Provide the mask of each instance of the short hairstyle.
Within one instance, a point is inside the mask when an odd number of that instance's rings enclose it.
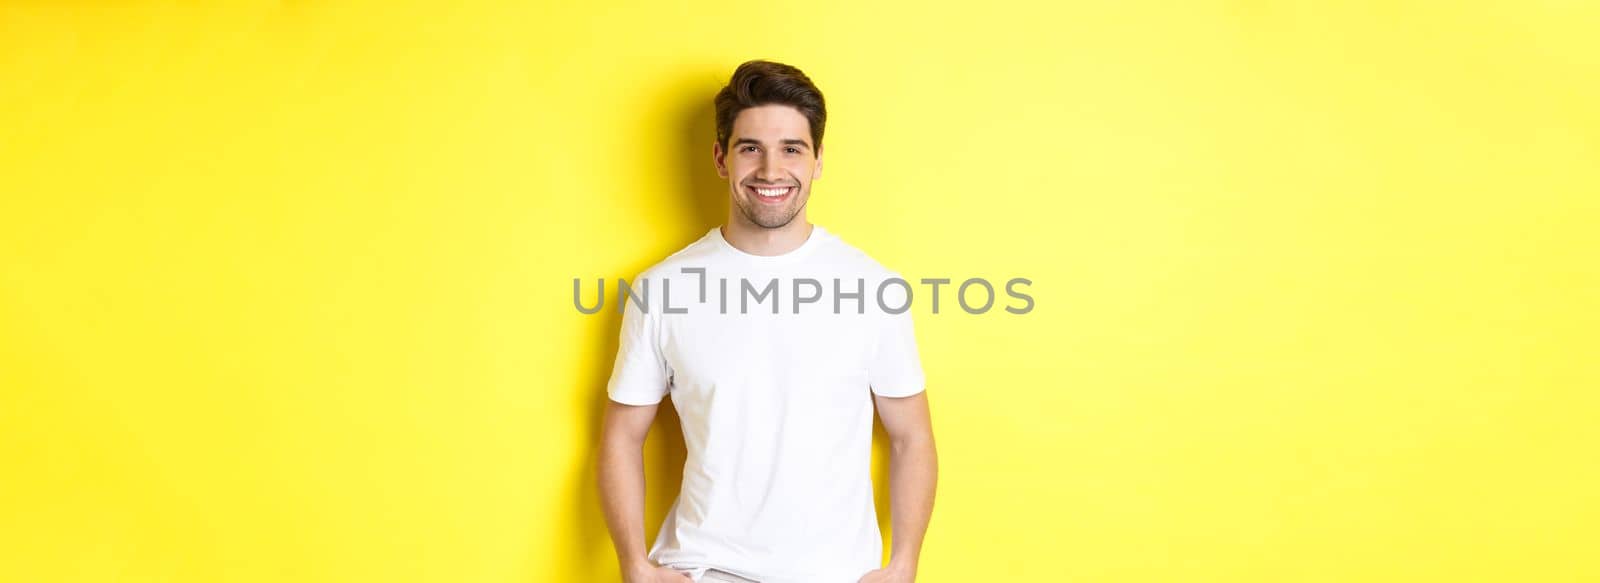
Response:
[[[735,70],[727,86],[721,89],[715,99],[718,144],[726,151],[735,119],[745,109],[764,105],[777,104],[791,106],[809,120],[813,151],[820,151],[826,118],[825,102],[822,93],[801,70],[790,65],[764,60],[751,60],[742,64]]]

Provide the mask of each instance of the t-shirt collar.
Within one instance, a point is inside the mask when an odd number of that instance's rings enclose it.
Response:
[[[806,240],[798,247],[784,254],[768,256],[751,254],[741,250],[729,243],[723,236],[720,230],[721,226],[712,227],[707,234],[724,252],[751,263],[767,265],[783,264],[795,261],[810,253],[812,249],[816,247],[826,232],[822,226],[813,224],[811,231]]]

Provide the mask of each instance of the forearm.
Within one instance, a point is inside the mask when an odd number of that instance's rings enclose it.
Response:
[[[931,518],[937,482],[937,456],[931,431],[892,441],[890,463],[890,486],[892,537],[891,564],[900,564],[914,570],[920,555],[922,543]]]
[[[618,439],[607,439],[602,442],[598,465],[598,480],[605,518],[620,565],[625,568],[647,561],[646,554],[643,515],[645,481],[643,467],[642,446]]]

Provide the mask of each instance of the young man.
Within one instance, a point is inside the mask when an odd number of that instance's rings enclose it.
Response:
[[[731,203],[727,222],[644,272],[631,283],[638,298],[625,299],[619,349],[610,380],[599,463],[599,480],[606,518],[627,583],[718,581],[773,583],[897,583],[913,581],[935,494],[936,454],[909,307],[910,287],[894,273],[805,217],[812,181],[820,175],[825,108],[822,94],[798,68],[767,61],[743,63],[715,99],[718,136],[712,152],[719,175],[728,180]],[[679,415],[687,448],[682,487],[648,553],[644,549],[642,445],[662,398],[670,394]],[[869,467],[874,405],[893,444],[889,475],[893,542],[889,563],[884,567]]]

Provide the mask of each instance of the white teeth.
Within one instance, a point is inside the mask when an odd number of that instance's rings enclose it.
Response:
[[[791,188],[766,189],[754,188],[754,189],[759,195],[767,197],[777,197],[786,194]]]

